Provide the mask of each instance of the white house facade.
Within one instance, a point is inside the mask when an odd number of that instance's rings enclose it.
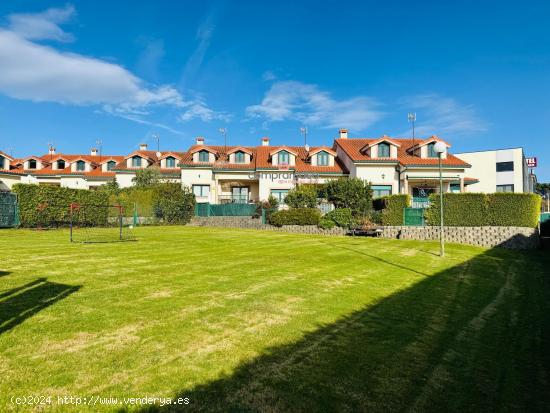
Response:
[[[346,129],[341,129],[331,146],[301,146],[271,145],[269,138],[262,138],[259,146],[228,146],[208,145],[201,136],[187,151],[150,151],[144,143],[137,150],[126,155],[103,155],[95,148],[88,154],[58,154],[53,147],[44,155],[17,159],[0,151],[0,191],[10,190],[17,182],[85,189],[93,189],[115,180],[121,188],[133,186],[137,171],[149,168],[157,168],[164,182],[176,182],[192,188],[198,202],[207,202],[215,204],[231,202],[255,202],[265,200],[272,196],[283,202],[289,190],[300,184],[321,184],[333,179],[356,177],[371,183],[375,197],[393,194],[409,194],[416,198],[427,198],[430,193],[439,191],[439,159],[433,148],[437,142],[443,142],[446,148],[441,158],[444,192],[494,192],[499,191],[532,192],[534,179],[527,169],[522,148],[503,150],[454,154],[450,153],[450,144],[435,136],[425,139],[394,138],[387,136],[375,138],[350,138]]]
[[[456,154],[457,157],[463,160],[471,165],[470,176],[475,177],[477,182],[473,184],[471,190],[475,192],[491,193],[496,192],[534,192],[534,188],[536,181],[536,177],[529,171],[523,149],[521,148],[508,149],[485,151],[469,152]]]

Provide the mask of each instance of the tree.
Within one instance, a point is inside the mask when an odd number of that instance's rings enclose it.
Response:
[[[535,186],[535,190],[538,192],[543,194],[548,193],[550,192],[550,183],[537,183]]]
[[[285,198],[285,203],[292,208],[315,208],[317,205],[317,190],[314,186],[310,185],[301,185],[290,190]]]
[[[132,180],[135,184],[135,186],[140,188],[149,187],[155,186],[159,184],[161,180],[161,175],[159,167],[149,167],[151,168],[140,169],[136,171],[136,175]]]
[[[359,178],[340,178],[340,179],[329,181],[326,185],[325,189],[327,198],[328,201],[333,203],[336,208],[349,208],[354,216],[363,216],[368,213],[369,213],[372,208],[372,190],[369,184]]]
[[[163,183],[157,185],[154,190],[155,197],[154,208],[154,213],[156,218],[164,220],[165,223],[176,224],[185,224],[189,222],[194,215],[195,207],[195,196],[189,187],[183,187],[177,183]]]

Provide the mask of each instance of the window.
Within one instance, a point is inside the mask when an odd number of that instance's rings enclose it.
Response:
[[[287,189],[280,189],[278,190],[271,190],[271,195],[277,199],[280,204],[284,204],[285,203],[285,199],[288,194],[289,190]]]
[[[323,151],[322,151],[317,154],[317,165],[320,166],[328,166],[329,164],[329,156],[327,152]]]
[[[460,193],[460,184],[450,184],[450,192],[455,193]]]
[[[390,185],[374,185],[371,187],[373,191],[373,198],[379,198],[385,196],[391,195],[392,193],[392,186]]]
[[[210,192],[210,186],[208,185],[193,185],[193,192],[196,197],[208,197]]]
[[[249,194],[249,188],[247,187],[233,187],[231,188],[232,192],[232,202],[237,203],[246,203],[248,202]]]
[[[78,160],[76,163],[76,170],[79,171],[85,171],[85,162],[82,160]]]
[[[390,145],[387,143],[382,143],[378,144],[378,157],[383,158],[381,157],[388,158],[390,157]]]
[[[167,157],[165,163],[166,161],[166,167],[169,168],[174,168],[176,165],[175,158],[170,156],[171,157]]]
[[[209,162],[209,152],[205,150],[201,150],[199,153],[199,162]]]
[[[497,162],[496,165],[496,170],[497,172],[514,171],[514,162],[512,161],[510,162]]]
[[[497,185],[496,187],[496,191],[499,192],[514,192],[514,185],[512,184],[510,185]]]
[[[60,160],[57,161],[57,169],[65,169],[66,166],[65,161],[60,159]]]
[[[5,162],[4,159],[6,159],[2,156],[0,156],[0,169],[4,169]]]
[[[132,167],[141,167],[142,158],[141,157],[136,155],[132,157]]]
[[[438,155],[435,151],[435,143],[433,142],[429,144],[428,143],[427,149],[428,147],[428,155],[426,155],[430,158],[437,158],[438,156]]]
[[[107,163],[107,170],[109,171],[113,170],[114,166],[115,168],[116,162],[114,161],[110,161],[108,162]]]
[[[236,152],[234,156],[235,156],[235,163],[244,163],[245,161],[245,156],[244,152],[240,151]]]
[[[31,169],[36,169],[37,167],[37,161],[34,159],[32,159],[28,161],[28,168]]]
[[[278,164],[289,164],[290,155],[289,152],[283,150],[283,151],[278,152]]]

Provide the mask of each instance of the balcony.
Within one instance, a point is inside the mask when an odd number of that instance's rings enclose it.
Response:
[[[218,198],[218,204],[239,203],[245,204],[251,202],[249,194],[248,196],[244,195],[220,195]]]

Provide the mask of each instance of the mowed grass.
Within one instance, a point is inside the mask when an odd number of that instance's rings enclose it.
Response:
[[[550,404],[550,290],[548,253],[493,250],[449,244],[445,259],[437,257],[438,243],[357,238],[311,236],[255,231],[183,227],[136,228],[137,242],[106,244],[69,244],[67,231],[4,230],[0,232],[0,411],[42,411],[37,406],[17,406],[11,403],[12,396],[52,396],[52,404],[45,411],[181,410],[186,411],[369,411],[547,411]],[[90,406],[58,405],[56,396],[103,397],[189,397],[189,406],[94,405]]]

